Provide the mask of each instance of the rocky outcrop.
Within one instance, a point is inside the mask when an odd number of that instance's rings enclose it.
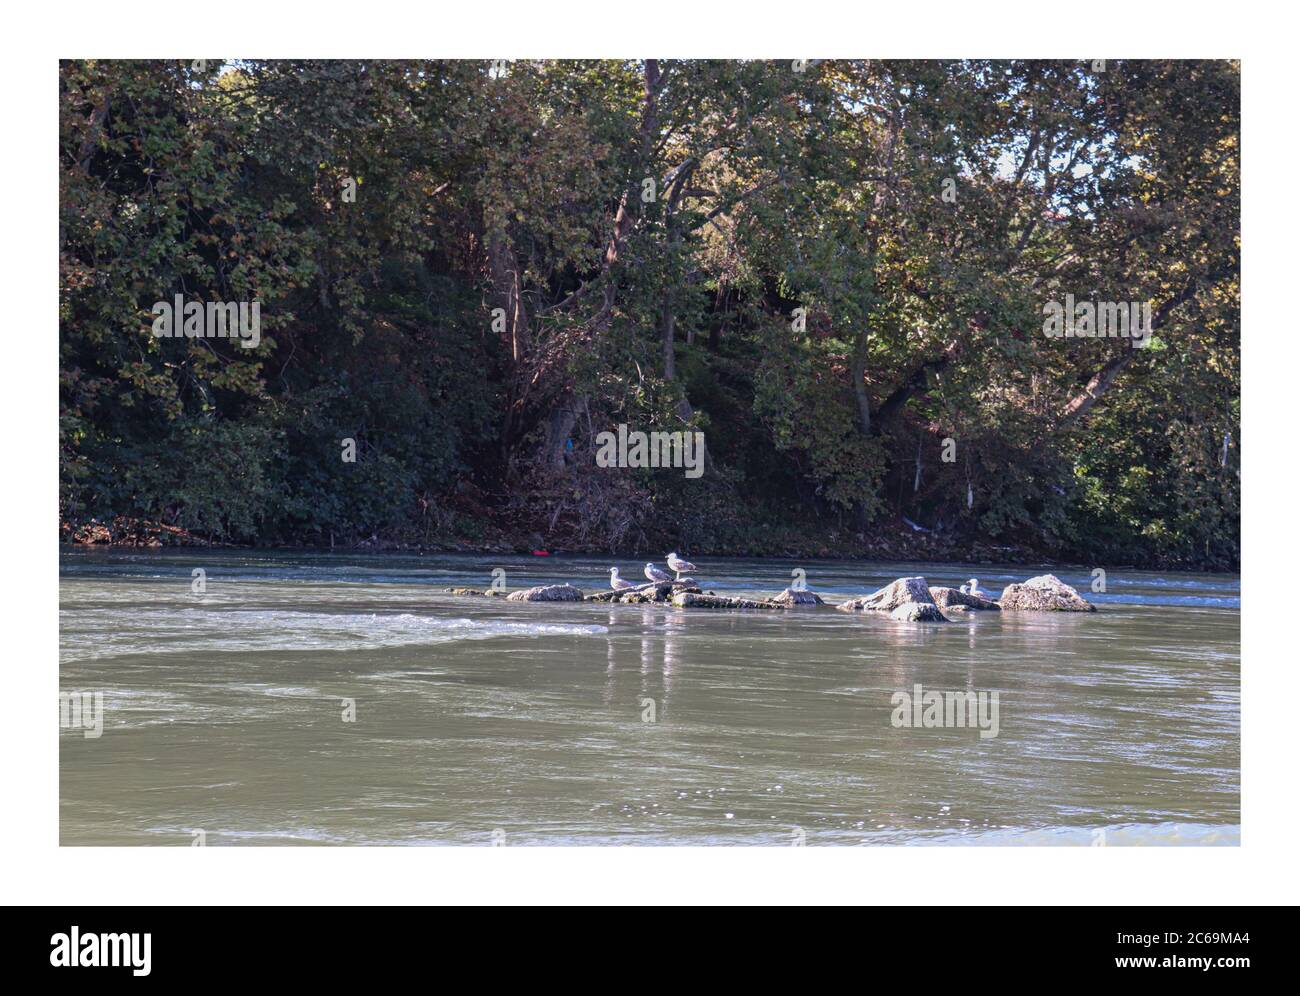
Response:
[[[1006,586],[999,601],[1004,610],[1043,611],[1095,612],[1096,608],[1080,596],[1077,590],[1061,581],[1053,575],[1049,574],[1031,578],[1023,583],[1013,583]]]
[[[935,604],[924,577],[899,578],[873,594],[842,603],[837,607],[845,611],[874,611],[891,612],[900,606],[910,603],[925,604]]]
[[[621,592],[615,600],[621,604],[643,604],[655,602],[667,602],[669,595],[668,590],[661,592],[653,586],[648,588],[631,590]]]
[[[1001,606],[996,601],[969,594],[950,587],[930,587],[929,592],[935,604],[943,608],[962,607],[977,610],[999,611]]]
[[[934,602],[908,602],[900,605],[890,612],[890,618],[905,622],[949,622]]]
[[[824,600],[814,592],[806,589],[787,588],[771,600],[773,602],[784,607],[807,606],[817,606],[825,604]]]
[[[584,597],[584,601],[591,602],[628,604],[668,603],[675,594],[685,592],[700,593],[701,589],[692,581],[684,581],[655,582],[619,590],[600,591]]]
[[[674,595],[682,593],[700,593],[701,589],[692,582],[688,582],[684,581],[654,582],[619,592],[613,601],[624,604],[668,603]]]
[[[742,609],[777,609],[785,607],[773,601],[749,599],[692,592],[682,592],[673,596],[671,601],[674,606],[681,608]]]
[[[924,578],[920,577],[899,578],[875,593],[842,603],[837,608],[846,611],[862,611],[888,612],[894,619],[911,622],[944,622],[948,621],[939,609]]]
[[[507,596],[507,600],[537,602],[579,602],[583,600],[583,594],[581,590],[574,586],[567,584],[541,586],[512,592]]]

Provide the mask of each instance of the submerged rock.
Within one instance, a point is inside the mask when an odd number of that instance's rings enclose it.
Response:
[[[929,591],[935,604],[944,608],[953,608],[960,607],[979,610],[999,611],[1001,607],[996,601],[969,594],[950,587],[930,587]]]
[[[837,608],[846,611],[877,611],[890,612],[899,607],[909,603],[924,604],[935,604],[924,577],[899,578],[875,593],[842,603]]]
[[[681,608],[744,609],[776,609],[784,607],[773,601],[748,599],[691,592],[680,592],[672,597],[672,605]]]
[[[771,600],[775,603],[784,607],[825,605],[824,601],[820,596],[808,589],[787,588]]]
[[[583,600],[583,594],[581,590],[574,586],[566,584],[541,586],[512,592],[507,596],[508,600],[518,601],[559,602],[574,602]]]
[[[1050,574],[1031,578],[1023,583],[1014,583],[1007,585],[1002,594],[1000,602],[1003,609],[1034,611],[1060,611],[1095,612],[1096,608],[1080,596],[1077,590]]]
[[[466,596],[485,596],[485,592],[480,590],[464,587],[449,587],[443,590],[453,595]]]
[[[949,621],[934,602],[921,603],[917,602],[909,602],[898,606],[890,612],[891,618],[899,621],[910,622],[945,622]]]

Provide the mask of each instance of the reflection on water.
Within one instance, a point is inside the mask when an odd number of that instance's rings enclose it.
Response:
[[[492,567],[505,568],[509,587],[568,580],[592,589],[605,586],[610,559],[188,552],[148,554],[69,550],[62,555],[61,688],[104,693],[104,736],[61,731],[61,838],[65,844],[188,844],[201,828],[208,844],[331,843],[489,844],[498,830],[508,844],[985,844],[1026,845],[1236,844],[1239,819],[1239,587],[1237,577],[1108,571],[1106,593],[1092,593],[1088,569],[1053,571],[1102,607],[1095,615],[969,613],[946,625],[907,624],[827,609],[743,613],[600,604],[541,605],[451,596],[444,586],[490,584]],[[873,590],[897,576],[923,574],[932,584],[965,582],[971,566],[697,559],[701,581],[717,593],[772,594],[801,566],[811,587],[833,600]],[[962,728],[897,729],[891,723],[891,694],[918,685],[941,690],[999,693],[1001,717],[996,739]],[[979,567],[981,586],[996,591],[1041,569]],[[190,594],[190,570],[207,571],[207,593]]]

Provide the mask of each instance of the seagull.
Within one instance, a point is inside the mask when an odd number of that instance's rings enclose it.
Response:
[[[675,552],[670,552],[666,557],[667,564],[677,575],[678,580],[683,573],[697,570],[695,565],[680,559]]]
[[[975,597],[992,600],[992,596],[989,592],[979,589],[977,579],[972,578],[968,583],[968,587],[964,587],[962,590]]]
[[[969,583],[960,585],[959,591],[964,594],[968,593]]]
[[[614,567],[610,569],[610,587],[616,591],[621,591],[635,587],[632,583],[620,577],[618,568]]]
[[[665,582],[673,580],[668,574],[658,568],[653,563],[647,562],[644,571],[646,577],[653,582]]]

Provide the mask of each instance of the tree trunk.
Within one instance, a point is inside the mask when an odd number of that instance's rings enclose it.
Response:
[[[578,410],[572,393],[566,390],[564,394],[553,406],[547,420],[545,436],[539,456],[540,462],[545,470],[552,474],[558,474],[564,470],[566,444],[570,438],[577,419]]]
[[[1081,392],[1067,402],[1061,411],[1061,419],[1059,424],[1063,426],[1089,412],[1112,386],[1119,375],[1135,357],[1137,350],[1131,347],[1109,361],[1089,379]],[[1193,299],[1203,285],[1210,285],[1230,275],[1232,271],[1217,271],[1209,274],[1200,282],[1190,279],[1178,293],[1163,303],[1156,311],[1151,322],[1150,332],[1162,329],[1175,309]]]
[[[108,99],[105,95],[94,107],[87,121],[86,130],[79,145],[78,160],[78,167],[83,174],[89,175],[91,162],[109,109]]]
[[[675,360],[675,316],[672,312],[670,303],[665,303],[663,310],[661,322],[661,338],[663,354],[663,369],[665,379],[671,382],[676,379]]]
[[[945,350],[944,354],[937,358],[923,361],[917,365],[903,383],[886,398],[875,412],[873,426],[877,432],[907,401],[916,392],[925,386],[930,372],[936,372],[943,369],[956,358],[960,351],[959,340],[954,340]]]
[[[519,266],[513,251],[507,244],[503,235],[498,233],[488,236],[489,263],[493,290],[493,306],[503,309],[505,316],[505,337],[510,346],[512,359],[515,364],[519,363],[527,347],[527,318],[521,292]]]
[[[1110,361],[1091,377],[1081,392],[1069,401],[1061,411],[1062,423],[1086,415],[1109,389],[1118,375],[1132,360],[1137,351],[1131,348]]]
[[[865,384],[866,367],[865,346],[865,333],[861,333],[863,340],[850,362],[850,375],[853,385],[854,393],[858,411],[860,428],[863,435],[870,435],[872,431],[872,419],[870,405]]]
[[[638,130],[637,165],[620,200],[601,267],[603,281],[601,309],[588,321],[587,328],[598,337],[610,329],[617,293],[611,272],[618,262],[621,249],[639,217],[641,179],[648,168],[658,134],[657,101],[661,78],[657,60],[647,58],[644,62],[644,79],[642,118]],[[571,385],[566,382],[545,416],[546,431],[539,457],[539,466],[551,472],[563,471],[565,446],[576,423],[577,406]],[[512,341],[516,365],[527,355],[527,319],[519,286],[519,268],[516,262],[511,268],[514,278],[511,301],[513,308],[505,304],[508,328],[516,333]],[[567,363],[556,362],[553,368],[557,377],[568,378]],[[514,426],[517,433],[523,420],[518,412],[508,416],[507,424]],[[520,408],[527,390],[525,386],[516,400]],[[496,284],[498,270],[494,262],[493,275]],[[515,324],[510,321],[512,314],[519,318]]]

